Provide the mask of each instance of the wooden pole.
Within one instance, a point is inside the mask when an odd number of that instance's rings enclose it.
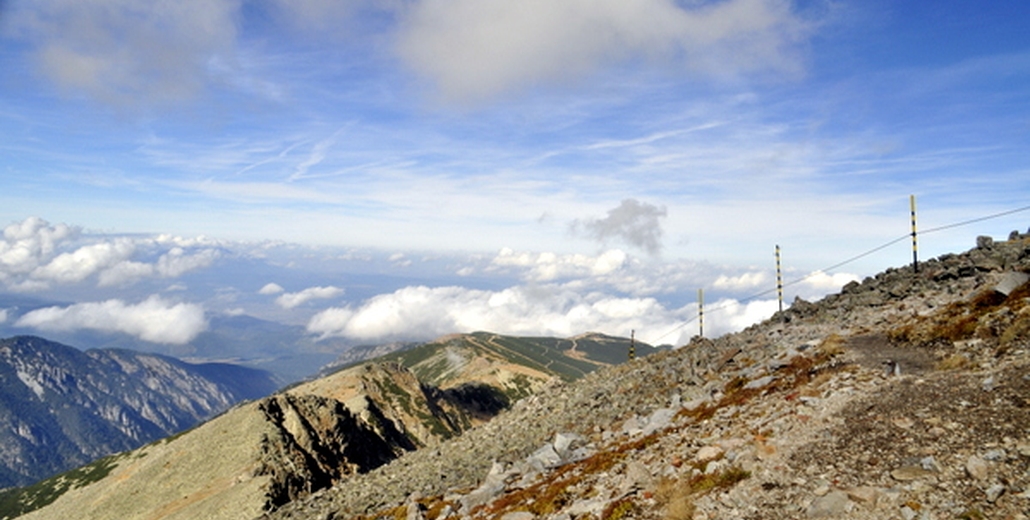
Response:
[[[916,219],[916,201],[914,195],[910,195],[911,226],[913,261],[913,271],[918,274],[917,236]]]
[[[698,301],[699,323],[699,337],[704,337],[704,309],[703,289],[698,289]]]
[[[776,244],[775,248],[776,270],[779,311],[783,312],[783,289],[781,269],[781,265],[780,246]]]

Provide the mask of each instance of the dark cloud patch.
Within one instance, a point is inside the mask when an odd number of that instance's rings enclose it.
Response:
[[[660,254],[662,247],[661,241],[663,233],[660,220],[668,215],[665,206],[657,206],[632,199],[624,199],[619,206],[608,211],[608,217],[597,219],[575,220],[569,228],[574,235],[596,240],[604,244],[612,240],[619,240],[629,245],[640,249],[651,255]]]

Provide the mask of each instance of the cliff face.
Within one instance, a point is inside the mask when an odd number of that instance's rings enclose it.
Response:
[[[276,383],[268,373],[225,365],[191,365],[171,358],[125,350],[91,350],[85,352],[36,337],[15,337],[0,341],[0,487],[24,485],[85,463],[102,456],[136,447],[193,426],[244,399],[256,398],[274,391]]]

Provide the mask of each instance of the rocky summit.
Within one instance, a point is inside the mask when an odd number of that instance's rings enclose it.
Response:
[[[440,445],[408,454],[391,463],[266,514],[267,519],[408,518],[593,519],[642,518],[669,519],[787,519],[810,518],[889,519],[1025,519],[1030,508],[1030,242],[1030,236],[1014,233],[1007,242],[979,239],[977,248],[963,254],[949,255],[868,278],[818,302],[795,301],[790,308],[744,331],[715,339],[697,338],[684,347],[595,372],[571,384],[556,381],[484,425]]]

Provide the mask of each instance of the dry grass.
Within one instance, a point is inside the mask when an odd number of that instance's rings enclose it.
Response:
[[[841,355],[845,352],[844,346],[846,342],[845,338],[838,334],[832,334],[823,340],[817,348],[817,352],[825,356],[830,357]]]
[[[930,316],[920,317],[907,324],[890,330],[887,336],[893,341],[923,345],[942,341],[955,342],[974,338],[989,339],[1000,339],[999,344],[1008,345],[1030,332],[1030,315],[1026,311],[1030,294],[1030,283],[1021,286],[1010,293],[1007,297],[991,289],[982,291],[969,300],[951,303],[940,311]],[[1007,315],[1015,317],[1009,322],[1002,310],[1008,310]]]
[[[726,489],[750,477],[750,473],[738,467],[734,466],[711,474],[698,474],[688,479],[674,479],[666,478],[659,482],[654,496],[660,507],[664,508],[663,519],[668,520],[688,520],[692,518],[696,509],[695,502],[697,498],[715,490]]]
[[[936,364],[936,368],[943,371],[960,369],[965,368],[971,364],[970,360],[965,356],[961,354],[952,354],[942,360]]]
[[[668,478],[663,478],[659,483],[656,490],[655,495],[656,500],[660,507],[664,507],[664,520],[688,520],[692,519],[696,510],[694,503],[694,497],[691,495],[688,484],[680,480]]]

